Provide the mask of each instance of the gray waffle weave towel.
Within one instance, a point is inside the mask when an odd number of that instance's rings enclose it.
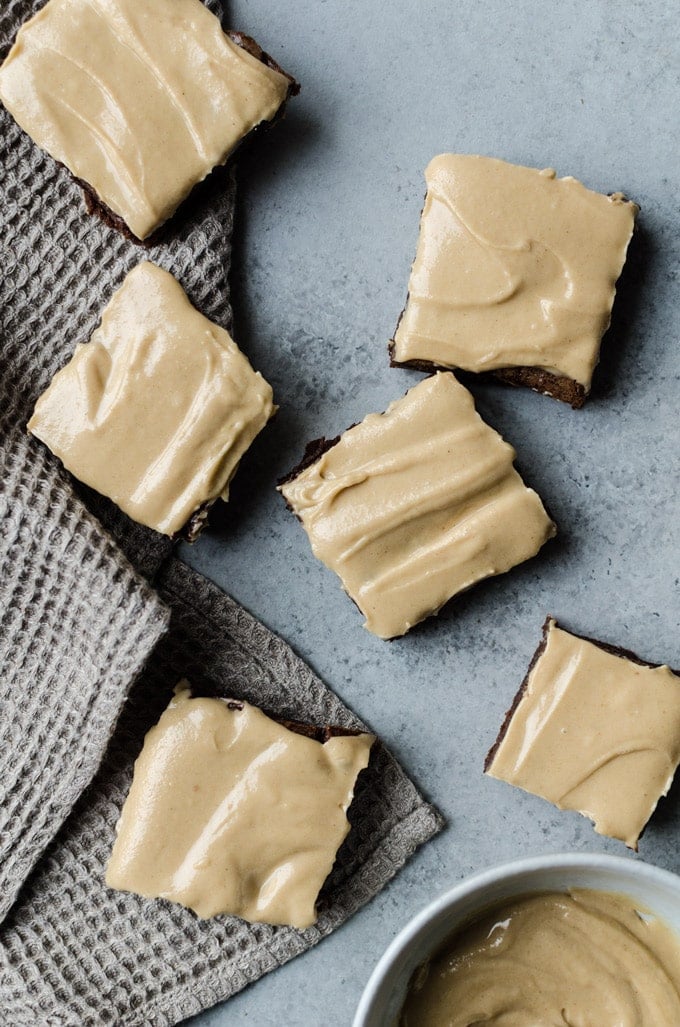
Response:
[[[32,457],[26,437],[5,423],[12,413],[11,400],[0,387],[0,464],[3,478],[0,490],[0,667],[0,920],[9,909],[24,879],[96,771],[126,695],[149,652],[164,630],[167,614],[149,587],[142,582],[93,518],[74,497],[56,468]]]
[[[439,829],[441,822],[385,749],[377,745],[351,810],[352,830],[327,885],[319,923],[307,931],[249,925],[227,916],[203,923],[183,908],[107,891],[102,880],[115,826],[144,734],[166,705],[171,688],[182,674],[223,694],[234,694],[293,719],[361,726],[357,720],[290,649],[216,588],[174,560],[168,540],[131,522],[106,500],[79,486],[24,428],[36,399],[79,342],[88,340],[104,306],[131,266],[146,256],[173,272],[202,312],[228,327],[231,321],[227,287],[234,188],[229,174],[209,179],[159,244],[144,252],[84,213],[79,192],[67,173],[34,147],[0,108],[0,257],[4,274],[0,275],[0,657],[0,921],[0,1022],[15,1025],[169,1024],[220,1001],[315,943],[374,895],[417,847]],[[0,61],[21,23],[42,4],[37,0],[5,0],[0,11]],[[83,793],[112,742],[92,787]]]
[[[250,924],[226,915],[204,922],[182,907],[105,889],[103,877],[119,813],[131,780],[132,761],[140,749],[145,731],[158,719],[179,676],[184,675],[221,695],[242,697],[283,716],[319,723],[363,726],[285,644],[211,584],[175,560],[159,579],[160,594],[172,610],[172,628],[128,702],[99,776],[26,887],[0,932],[0,1016],[16,1027],[128,1025],[143,1027],[171,1024],[224,999],[322,939],[375,894],[391,878],[416,847],[437,831],[441,822],[385,748],[376,744],[368,769],[361,775],[350,813],[352,828],[324,890],[320,919],[306,931]]]

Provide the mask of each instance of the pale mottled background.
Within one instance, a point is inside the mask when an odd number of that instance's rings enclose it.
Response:
[[[537,0],[423,0],[385,5],[377,0],[290,0],[285,4],[240,0],[231,4],[229,22],[256,37],[304,86],[286,119],[243,156],[234,282],[237,340],[273,385],[281,411],[242,466],[231,507],[184,557],[284,637],[384,739],[449,821],[448,829],[421,852],[376,900],[324,943],[195,1022],[209,1027],[237,1023],[299,1027],[348,1025],[370,971],[391,938],[417,910],[468,872],[521,855],[558,851],[625,852],[622,846],[596,837],[587,821],[481,776],[483,761],[550,612],[572,628],[634,649],[648,659],[680,666],[678,456],[680,233],[677,147],[680,98],[680,50],[677,6],[673,0],[566,0],[559,4]],[[474,387],[479,409],[516,446],[519,466],[556,517],[562,534],[535,561],[477,589],[404,640],[386,644],[368,635],[335,577],[312,558],[306,537],[273,489],[274,480],[296,463],[308,438],[335,433],[398,396],[421,376],[388,368],[386,346],[403,303],[424,188],[421,172],[433,154],[448,150],[489,154],[574,175],[600,191],[622,190],[641,204],[642,215],[591,401],[581,413],[531,393],[493,385]],[[676,788],[643,838],[640,857],[680,872],[680,788]]]

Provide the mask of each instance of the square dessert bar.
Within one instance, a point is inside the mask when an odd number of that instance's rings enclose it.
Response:
[[[535,554],[556,531],[537,494],[526,486],[513,466],[514,449],[478,416],[471,393],[449,373],[438,373],[417,385],[382,414],[373,414],[332,442],[311,443],[305,461],[278,486],[291,509],[299,517],[309,537],[314,554],[340,576],[343,586],[367,619],[364,627],[384,639],[402,635],[418,622],[437,612],[450,598],[484,578],[502,573]]]
[[[171,216],[195,185],[226,160],[242,138],[261,122],[271,121],[297,86],[252,40],[237,33],[225,35],[217,18],[198,0],[50,0],[21,30],[0,72],[0,99],[30,137],[83,183],[90,196],[112,216],[112,222],[142,241]]]
[[[486,773],[551,801],[560,809],[575,810],[592,819],[596,832],[624,841],[630,848],[637,849],[638,839],[661,797],[667,793],[680,760],[680,677],[667,667],[648,664],[631,652],[571,634],[547,618],[542,639],[497,740],[486,759]]]
[[[110,301],[89,343],[78,345],[70,362],[59,371],[38,401],[27,429],[45,443],[75,477],[108,497],[135,520],[171,537],[185,530],[191,538],[198,533],[209,506],[217,497],[228,498],[229,484],[245,451],[275,411],[271,387],[251,366],[227,332],[196,311],[173,275],[146,261],[132,270]]]
[[[325,742],[309,736],[308,726],[280,723],[243,701],[191,697],[189,682],[183,681],[157,725],[149,731],[135,765],[132,785],[121,815],[106,878],[109,887],[178,902],[205,918],[225,913],[253,921],[307,928],[316,920],[315,902],[350,826],[346,816],[359,772],[367,766],[374,735],[327,729]]]
[[[392,364],[432,370],[433,366],[493,373],[512,384],[522,384],[580,407],[588,395],[604,332],[609,326],[616,282],[622,270],[639,208],[619,194],[609,196],[590,191],[572,177],[558,178],[551,169],[540,171],[481,156],[449,155],[434,157],[425,172],[427,190],[416,256],[410,277],[407,303],[390,346]]]

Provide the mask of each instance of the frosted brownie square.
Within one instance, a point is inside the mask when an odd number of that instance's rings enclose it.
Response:
[[[251,366],[227,332],[195,310],[173,275],[146,261],[132,270],[104,310],[101,323],[89,342],[77,346],[70,362],[59,371],[38,401],[27,429],[45,443],[75,477],[111,499],[127,514],[140,523],[172,537],[186,529],[191,538],[198,532],[208,506],[219,497],[228,498],[229,484],[245,451],[275,411],[271,387]]]
[[[272,120],[297,85],[250,39],[237,33],[225,35],[217,18],[198,0],[50,0],[21,30],[0,71],[0,99],[33,141],[68,168],[93,196],[138,239],[143,240],[171,216],[188,193],[216,166],[223,163],[244,136],[260,123]]]
[[[447,154],[433,158],[426,171],[427,190],[416,256],[410,277],[408,299],[390,348],[393,364],[427,369],[436,366],[478,372],[494,372],[513,384],[523,384],[579,407],[588,395],[604,332],[609,326],[616,282],[623,267],[638,208],[618,193],[609,196],[590,191],[572,177],[558,178],[551,169],[541,171],[486,157]]]
[[[630,848],[637,849],[638,839],[661,797],[667,793],[680,760],[680,677],[667,667],[648,664],[631,652],[571,634],[548,617],[542,639],[497,740],[486,759],[486,773],[548,800],[561,809],[575,810],[592,819],[596,832],[624,841]]]
[[[244,701],[191,697],[189,682],[183,681],[157,725],[149,731],[135,765],[132,785],[121,815],[106,878],[109,887],[178,902],[205,918],[225,913],[253,921],[307,928],[316,920],[316,898],[333,865],[339,847],[351,828],[345,814],[351,803],[357,775],[367,766],[374,735],[326,728],[326,739],[320,742],[305,726],[280,723]]]
[[[315,555],[339,575],[345,589],[367,619],[364,627],[383,639],[402,635],[424,618],[437,612],[450,598],[484,578],[501,573],[536,554],[545,541],[555,534],[555,527],[535,492],[526,487],[513,465],[515,450],[478,416],[471,393],[449,373],[439,373],[417,385],[382,414],[372,414],[331,443],[311,444],[306,460],[279,487],[290,508],[301,519]]]

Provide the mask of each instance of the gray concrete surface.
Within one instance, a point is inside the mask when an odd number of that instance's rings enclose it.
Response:
[[[378,732],[449,820],[448,830],[423,850],[378,898],[323,944],[196,1021],[204,1027],[231,1024],[347,1027],[371,969],[391,938],[424,904],[471,871],[522,855],[563,850],[624,853],[624,846],[598,838],[587,821],[482,776],[482,763],[537,642],[547,612],[574,629],[632,648],[648,659],[680,666],[678,583],[678,423],[680,244],[677,149],[680,66],[676,4],[671,0],[566,0],[559,4],[537,0],[413,0],[388,6],[376,0],[293,0],[285,4],[239,0],[231,5],[230,22],[253,35],[304,84],[286,119],[241,159],[241,194],[234,280],[237,339],[273,385],[282,411],[243,464],[231,504],[208,534],[183,556],[284,637]],[[313,559],[306,537],[273,489],[274,480],[297,461],[308,438],[335,433],[403,393],[420,375],[388,369],[386,346],[403,303],[423,193],[422,171],[432,154],[449,150],[495,155],[527,165],[551,166],[603,191],[623,190],[642,205],[642,215],[591,401],[581,413],[534,394],[493,385],[473,386],[480,410],[516,447],[520,469],[543,497],[560,526],[560,538],[531,563],[478,588],[406,639],[387,644],[370,636],[333,575]],[[680,872],[680,786],[661,806],[642,842],[640,858]]]

